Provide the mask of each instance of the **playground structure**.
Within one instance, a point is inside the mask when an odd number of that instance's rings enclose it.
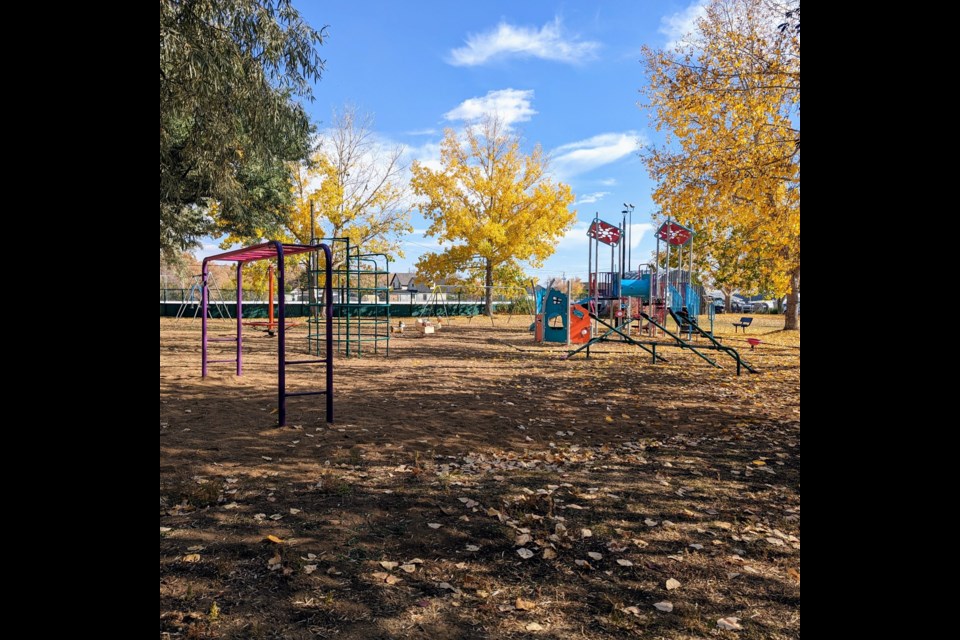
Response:
[[[716,361],[702,352],[711,350],[723,353],[734,359],[738,376],[743,368],[756,374],[756,370],[743,360],[735,349],[724,345],[713,336],[713,306],[708,309],[709,329],[702,328],[698,319],[701,303],[700,289],[693,282],[694,259],[693,242],[695,232],[669,218],[656,231],[656,250],[654,262],[633,270],[629,251],[630,231],[625,216],[621,225],[613,225],[595,217],[588,229],[588,296],[577,303],[570,302],[569,285],[567,294],[554,288],[552,281],[538,299],[537,314],[533,328],[536,341],[580,345],[565,356],[569,358],[582,352],[589,358],[591,346],[610,341],[626,342],[649,353],[654,364],[666,361],[657,348],[674,347],[689,350],[714,367],[722,368]],[[610,248],[610,270],[601,267],[601,254],[605,246]],[[704,338],[706,344],[693,344],[694,339]],[[658,335],[673,342],[657,342]],[[668,328],[668,319],[676,325],[675,329]],[[639,339],[645,333],[649,339]]]
[[[312,253],[307,269],[309,303],[307,346],[307,353],[319,355],[325,347],[328,338],[332,338],[335,349],[348,357],[381,352],[388,357],[391,329],[389,257],[381,253],[361,253],[360,247],[351,244],[349,237],[317,240],[330,246],[334,259],[334,267],[329,275],[316,265],[316,255]],[[325,286],[332,289],[332,301],[336,308],[332,327],[328,327],[320,311],[326,306]]]
[[[532,328],[535,332],[535,341],[542,343],[583,344],[589,341],[592,335],[591,320],[589,310],[581,304],[570,304],[570,285],[568,281],[567,292],[563,293],[553,287],[553,280],[547,287],[536,291],[537,314]]]
[[[193,307],[192,318],[196,318],[202,307],[202,295],[204,278],[203,274],[193,275],[193,280],[187,293],[175,314],[175,318],[179,320],[184,317],[189,308]],[[213,275],[208,273],[206,281],[209,292],[214,294],[215,298],[210,307],[208,294],[208,303],[205,313],[211,317],[230,319],[231,315],[223,300],[223,295],[217,282]]]
[[[273,265],[269,265],[268,270],[267,321],[257,320],[246,321],[242,323],[246,326],[250,326],[264,331],[271,337],[275,337],[278,325],[275,319],[274,312],[274,270]],[[285,328],[288,329],[300,323],[293,321],[286,321]]]
[[[276,325],[278,362],[278,426],[286,426],[286,401],[288,397],[326,395],[326,422],[333,423],[333,359],[334,347],[332,291],[333,256],[330,247],[325,244],[307,245],[285,244],[277,240],[206,257],[202,262],[201,307],[202,376],[207,377],[209,364],[234,363],[236,367],[236,375],[241,376],[243,372],[242,362],[243,328],[242,314],[243,268],[246,263],[266,259],[276,258],[278,286],[280,292]],[[286,352],[286,302],[283,293],[285,286],[285,257],[309,252],[313,257],[310,263],[317,264],[316,253],[323,253],[325,259],[323,272],[322,309],[319,304],[313,308],[318,316],[322,315],[324,326],[324,347],[321,359],[306,359],[288,360]],[[236,316],[236,334],[231,337],[208,337],[208,310],[210,293],[209,266],[210,262],[236,262],[237,303]],[[286,386],[286,370],[287,366],[324,364],[325,388],[313,391],[288,392]],[[236,350],[233,359],[209,359],[209,343],[234,343]]]

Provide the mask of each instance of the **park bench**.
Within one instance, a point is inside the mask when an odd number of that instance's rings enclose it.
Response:
[[[732,323],[735,329],[735,334],[738,328],[742,328],[745,334],[746,328],[751,325],[753,321],[753,317],[741,317],[739,322]]]

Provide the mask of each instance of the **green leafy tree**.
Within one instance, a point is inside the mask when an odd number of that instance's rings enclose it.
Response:
[[[308,116],[295,98],[310,98],[310,84],[319,79],[324,64],[317,51],[324,35],[306,24],[290,0],[160,0],[160,248],[169,254],[195,244],[199,237],[212,230],[215,217],[221,228],[240,234],[283,224],[292,200],[288,163],[306,159],[310,150],[311,127]]]

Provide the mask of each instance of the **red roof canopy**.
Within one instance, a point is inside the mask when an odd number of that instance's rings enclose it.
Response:
[[[204,258],[203,262],[223,261],[248,262],[278,257],[277,243],[271,241],[261,244],[234,250]],[[283,256],[299,254],[319,250],[319,245],[282,244]]]

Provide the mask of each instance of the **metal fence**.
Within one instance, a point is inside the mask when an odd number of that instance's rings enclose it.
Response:
[[[482,297],[461,292],[437,293],[418,291],[398,291],[389,293],[390,313],[396,317],[454,316],[470,316],[479,315],[483,312],[484,302]],[[194,317],[199,314],[200,293],[198,288],[160,288],[160,316]],[[498,292],[493,297],[494,313],[507,314],[532,314],[535,304],[533,295],[516,292]],[[365,295],[361,297],[351,294],[341,301],[339,292],[334,292],[334,310],[349,305],[352,314],[363,315],[376,315],[376,309],[387,303],[386,296]],[[263,292],[243,290],[243,317],[261,318],[267,316],[267,300]],[[215,316],[224,314],[235,315],[236,289],[221,289],[218,296],[211,292],[210,313]],[[286,295],[286,315],[291,317],[310,316],[309,293],[296,291]],[[218,311],[215,307],[223,305],[225,312]]]

